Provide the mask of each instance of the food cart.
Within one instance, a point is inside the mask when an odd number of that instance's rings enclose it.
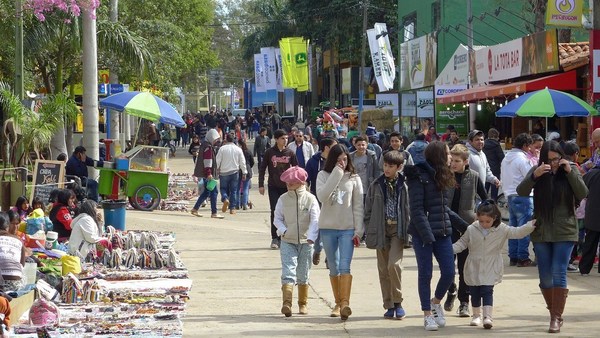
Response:
[[[98,168],[100,172],[99,187],[99,194],[107,196],[111,199],[117,199],[121,196],[127,196],[132,206],[138,210],[151,211],[157,208],[160,204],[161,198],[167,198],[168,181],[167,164],[169,156],[169,148],[141,145],[115,158],[115,168]]]

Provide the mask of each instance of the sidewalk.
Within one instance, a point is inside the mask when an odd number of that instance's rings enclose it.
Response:
[[[474,337],[484,335],[496,337],[548,336],[549,315],[539,289],[536,268],[505,267],[504,281],[495,288],[494,329],[488,330],[478,327],[468,327],[470,318],[459,318],[455,312],[459,304],[455,302],[455,311],[446,314],[447,326],[436,332],[424,332],[417,290],[417,273],[413,249],[405,250],[403,277],[404,307],[408,316],[402,321],[384,320],[375,251],[364,248],[356,248],[352,264],[353,286],[350,303],[354,314],[345,322],[329,316],[333,299],[323,255],[320,264],[312,269],[309,299],[309,315],[297,315],[297,289],[294,290],[294,315],[288,319],[281,315],[280,266],[279,251],[270,249],[269,205],[267,196],[259,196],[257,181],[258,176],[256,167],[250,196],[255,208],[232,215],[224,212],[225,220],[211,219],[208,206],[199,210],[204,217],[195,217],[188,213],[159,211],[149,212],[127,210],[127,228],[176,232],[177,247],[194,283],[184,322],[184,337],[215,336],[357,336],[382,337],[447,336]],[[600,329],[600,312],[596,303],[600,294],[600,276],[595,266],[589,277],[582,277],[578,274],[569,274],[569,296],[564,314],[565,323],[559,336],[596,337]],[[193,171],[192,159],[184,148],[179,148],[175,158],[170,159],[169,166],[173,173]],[[434,268],[434,282],[440,275]]]

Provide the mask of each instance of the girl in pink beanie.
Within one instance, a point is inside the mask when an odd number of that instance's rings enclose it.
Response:
[[[279,198],[275,209],[274,223],[277,229],[277,234],[282,237],[280,251],[282,267],[282,286],[283,304],[280,312],[289,318],[292,314],[292,300],[294,285],[298,283],[298,296],[299,314],[308,314],[307,306],[309,273],[311,266],[313,245],[318,235],[318,222],[320,211],[318,202],[315,196],[306,190],[307,173],[302,167],[294,166],[283,172],[280,178],[282,182],[286,183],[288,191]]]

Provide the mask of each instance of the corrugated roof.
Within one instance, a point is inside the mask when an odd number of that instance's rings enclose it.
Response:
[[[589,42],[573,42],[569,43],[559,43],[559,59],[560,65],[564,71],[568,71],[585,65],[589,64],[589,53],[590,55],[589,46]]]

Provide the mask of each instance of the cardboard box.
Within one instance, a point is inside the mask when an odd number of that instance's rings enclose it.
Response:
[[[29,311],[35,299],[36,291],[31,289],[28,293],[17,298],[13,298],[10,302],[11,312],[11,321],[13,324],[18,323],[19,318],[26,312]]]

